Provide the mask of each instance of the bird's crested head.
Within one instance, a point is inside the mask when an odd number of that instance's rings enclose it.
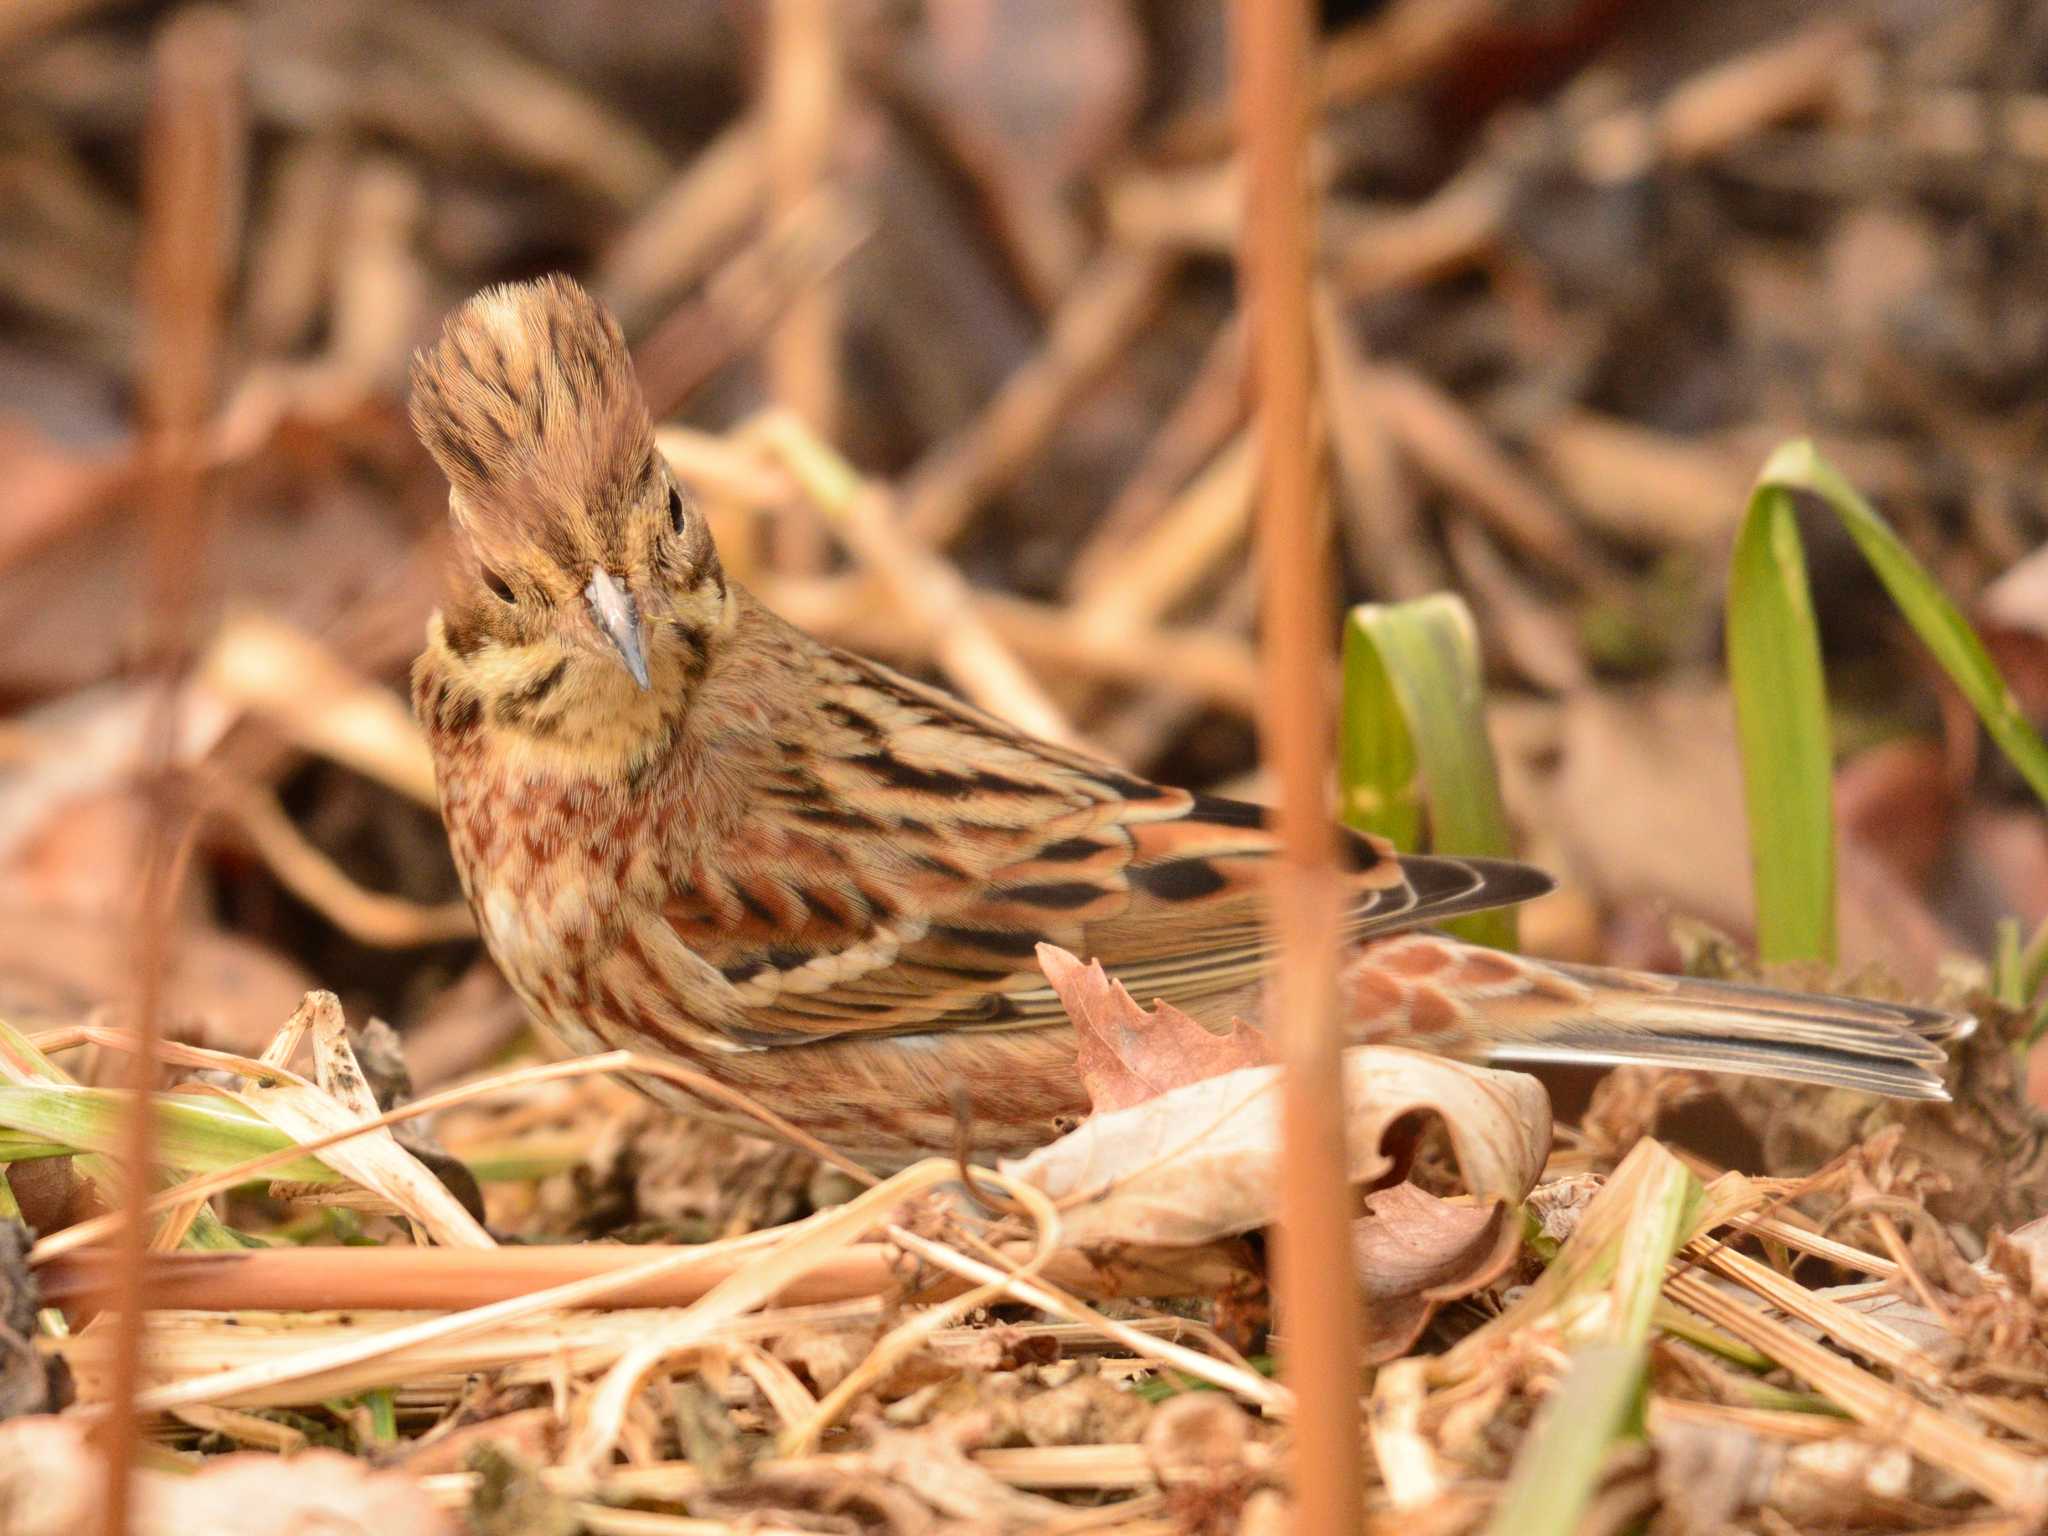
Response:
[[[482,691],[505,697],[539,694],[625,703],[623,695],[687,684],[729,611],[729,594],[707,523],[657,449],[651,420],[619,327],[603,305],[565,276],[483,290],[448,317],[437,340],[413,359],[412,425],[449,479],[454,542],[441,624],[443,642],[475,675]],[[533,720],[548,718],[536,695]]]

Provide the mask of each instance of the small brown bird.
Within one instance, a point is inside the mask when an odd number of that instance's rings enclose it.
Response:
[[[533,1013],[576,1047],[665,1053],[728,1082],[852,1156],[882,1166],[954,1145],[960,1092],[981,1154],[1029,1150],[1086,1107],[1067,1019],[1033,957],[1042,940],[1099,960],[1141,999],[1164,998],[1216,1027],[1252,1010],[1269,952],[1262,873],[1275,844],[1257,807],[1151,784],[1087,754],[1033,739],[944,693],[807,636],[766,610],[723,571],[707,525],[660,455],[617,323],[575,283],[557,278],[480,293],[415,361],[412,420],[449,479],[454,552],[445,602],[413,677],[458,869],[485,943]],[[1530,961],[1422,933],[1357,948],[1343,984],[1357,1031],[1496,1061],[1631,1062],[1755,1074],[1939,1099],[1940,1039],[1968,1022],[1921,1010]],[[1351,937],[1360,942],[1543,893],[1547,877],[1510,861],[1397,855],[1376,840],[1350,837]],[[657,1082],[649,1091],[702,1114],[705,1105]]]

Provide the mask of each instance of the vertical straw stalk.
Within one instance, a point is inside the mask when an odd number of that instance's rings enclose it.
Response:
[[[1254,350],[1261,477],[1259,517],[1264,689],[1261,747],[1277,782],[1283,852],[1276,871],[1273,909],[1282,944],[1274,1011],[1285,1073],[1285,1123],[1277,1265],[1286,1372],[1298,1404],[1292,1474],[1296,1497],[1294,1530],[1305,1536],[1351,1536],[1362,1522],[1359,1386],[1362,1322],[1352,1271],[1334,970],[1340,909],[1328,781],[1333,733],[1328,660],[1333,620],[1313,408],[1313,349],[1309,301],[1310,217],[1304,148],[1311,91],[1307,18],[1302,0],[1239,0],[1232,10],[1236,110],[1249,183],[1240,259]]]
[[[139,855],[133,1001],[139,1048],[130,1072],[132,1094],[124,1140],[124,1210],[114,1302],[119,1314],[110,1367],[110,1401],[103,1431],[108,1478],[101,1528],[111,1536],[128,1531],[138,1433],[134,1401],[139,1383],[154,1125],[150,1110],[160,1039],[160,1005],[170,939],[170,911],[187,820],[175,780],[176,693],[188,660],[189,619],[204,531],[201,440],[211,413],[221,339],[221,316],[241,180],[243,35],[240,22],[223,10],[203,6],[178,13],[166,23],[154,47],[142,190],[144,234],[138,276],[143,341],[140,357],[141,443],[148,536],[147,626],[150,664],[159,681],[142,784],[152,807]]]
[[[770,220],[792,219],[830,178],[841,127],[843,88],[837,0],[770,0],[763,100]],[[834,440],[839,409],[839,336],[841,307],[834,275],[820,274],[793,295],[769,339],[767,358],[775,398],[825,440]],[[799,573],[823,570],[827,554],[826,530],[811,510],[792,506],[776,522],[774,534],[776,560],[782,570]]]

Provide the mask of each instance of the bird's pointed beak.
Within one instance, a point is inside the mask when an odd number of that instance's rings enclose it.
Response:
[[[584,591],[593,620],[613,646],[622,664],[642,691],[652,687],[647,659],[646,631],[633,597],[603,567],[596,567]]]

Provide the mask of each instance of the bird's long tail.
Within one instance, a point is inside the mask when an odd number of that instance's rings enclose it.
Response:
[[[1965,1037],[1976,1024],[1970,1017],[1902,1005],[1618,970],[1532,961],[1418,932],[1367,945],[1349,961],[1344,977],[1346,1008],[1359,1034],[1505,1063],[1635,1064],[1769,1077],[1913,1099],[1947,1099],[1940,1072],[1946,1058],[1941,1042]]]

